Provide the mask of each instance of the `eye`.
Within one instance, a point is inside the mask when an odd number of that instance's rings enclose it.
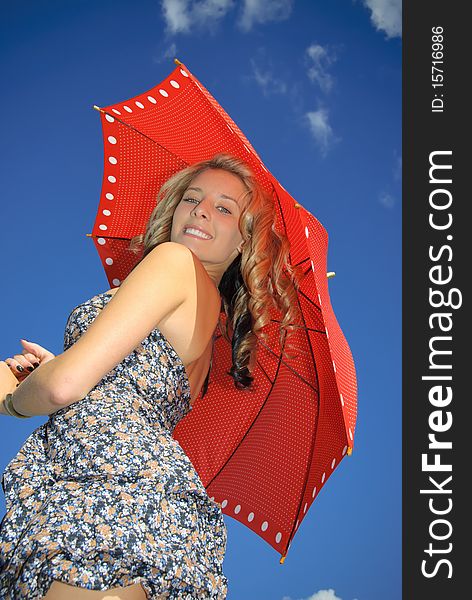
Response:
[[[185,198],[183,198],[182,201],[183,201],[194,203],[198,203],[199,201],[197,199],[189,197]],[[232,214],[230,210],[229,210],[225,207],[221,205],[217,208],[222,208],[226,215],[227,214]]]

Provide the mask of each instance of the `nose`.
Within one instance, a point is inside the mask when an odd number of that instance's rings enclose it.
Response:
[[[193,208],[190,215],[194,215],[199,217],[203,217],[208,219],[209,215],[209,203],[205,200],[207,199],[203,199],[197,203]]]

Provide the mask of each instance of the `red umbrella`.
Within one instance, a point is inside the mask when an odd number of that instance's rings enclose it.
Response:
[[[251,167],[258,182],[273,199],[277,219],[276,228],[286,233],[291,244],[290,261],[303,272],[298,295],[304,326],[291,336],[291,342],[298,352],[294,358],[281,356],[277,313],[266,328],[267,341],[259,343],[252,390],[237,390],[228,372],[231,365],[231,345],[221,336],[216,338],[209,386],[203,402],[197,399],[192,410],[175,428],[174,436],[191,460],[210,496],[221,505],[222,511],[247,526],[282,554],[283,561],[294,535],[313,501],[344,456],[352,451],[357,408],[355,371],[351,352],[335,317],[329,298],[326,268],[328,235],[316,218],[291,196],[268,170],[248,140],[219,104],[187,68],[176,59],[177,66],[167,78],[150,90],[127,100],[100,109],[104,140],[104,173],[99,207],[92,235],[111,286],[118,286],[138,260],[128,249],[130,238],[144,231],[161,186],[171,175],[185,167],[224,151],[241,158]]]

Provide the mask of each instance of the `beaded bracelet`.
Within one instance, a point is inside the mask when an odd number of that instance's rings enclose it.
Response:
[[[12,393],[7,393],[6,396],[4,400],[4,404],[6,412],[11,416],[19,418],[29,418],[32,416],[28,415],[23,415],[16,410],[13,405],[12,398]]]

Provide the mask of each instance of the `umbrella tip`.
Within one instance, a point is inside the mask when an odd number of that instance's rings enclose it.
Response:
[[[280,558],[279,564],[283,564],[285,560],[286,556],[287,555],[282,555],[281,560]]]
[[[334,272],[327,272],[327,277],[328,279],[332,278],[337,274]]]
[[[353,451],[352,447],[348,447],[347,451],[347,455],[350,456],[351,456]]]
[[[100,107],[96,106],[98,105],[93,105],[93,108],[98,111],[101,112],[102,112]]]
[[[177,66],[180,66],[182,64],[181,61],[180,61],[176,58],[174,58],[174,61]]]
[[[87,233],[86,236],[87,237],[92,237],[92,234],[91,233]]]

